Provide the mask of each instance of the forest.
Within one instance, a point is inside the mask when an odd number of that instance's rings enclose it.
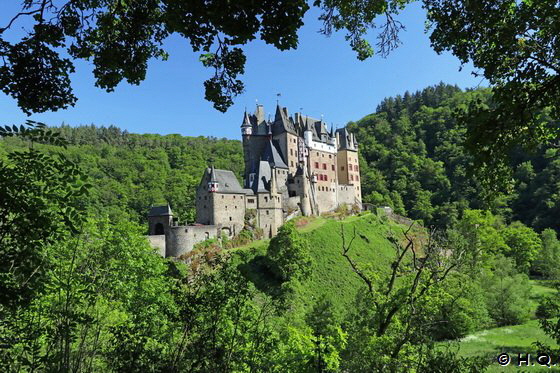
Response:
[[[500,350],[465,352],[460,341],[476,332],[515,326],[531,327],[535,336],[530,352],[554,352],[560,342],[560,299],[556,290],[560,276],[560,249],[558,221],[560,166],[556,148],[544,145],[510,150],[507,169],[499,170],[500,188],[488,181],[497,179],[479,167],[477,148],[467,140],[470,129],[460,118],[472,102],[487,104],[493,95],[490,89],[463,90],[443,83],[418,91],[384,99],[373,113],[347,125],[358,138],[363,200],[377,207],[391,206],[397,214],[416,220],[413,226],[402,226],[380,212],[347,216],[348,210],[317,218],[299,218],[284,225],[278,236],[269,241],[248,239],[237,249],[218,241],[207,241],[182,261],[160,258],[146,242],[146,213],[152,205],[169,203],[182,222],[194,222],[194,193],[205,167],[231,169],[240,177],[243,168],[241,141],[176,135],[131,134],[117,127],[73,126],[47,127],[36,122],[0,128],[0,358],[0,371],[108,372],[350,372],[365,371],[470,372],[491,369]]]

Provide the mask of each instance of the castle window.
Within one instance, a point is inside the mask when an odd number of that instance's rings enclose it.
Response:
[[[226,211],[228,206],[226,204],[225,209]]]
[[[248,201],[247,199],[248,203],[254,203],[255,202],[254,199],[248,199]]]
[[[224,199],[224,195],[220,196],[223,198],[221,199]]]
[[[356,171],[359,171],[358,165],[356,165],[355,168]]]
[[[319,157],[319,153],[317,152],[316,151],[316,156]]]
[[[353,175],[350,175],[350,180],[354,181],[352,180],[354,180]]]
[[[321,156],[324,157],[324,154],[322,152]]]
[[[324,162],[322,166],[323,170],[326,170],[327,168],[326,162],[325,164]]]
[[[266,215],[269,215],[269,210],[266,210]]]
[[[317,162],[315,162],[315,168],[319,168],[319,163]]]
[[[236,196],[234,194],[233,199],[236,199]]]
[[[237,209],[237,205],[236,204],[234,208]]]
[[[232,221],[232,217],[230,215],[229,220],[230,221]]]
[[[293,156],[293,149],[290,149],[290,155]]]
[[[324,180],[327,181],[328,181],[328,175],[324,175]]]
[[[351,171],[352,171],[352,166],[350,163],[348,166],[348,170]]]
[[[295,162],[291,161],[291,167],[294,167],[294,163]]]
[[[330,153],[329,155],[329,159],[332,159],[332,155]]]
[[[267,201],[268,203],[268,198],[266,195],[264,198],[266,203]]]
[[[332,171],[335,171],[335,167],[336,166],[332,165],[331,166]]]
[[[356,175],[356,181],[359,181],[359,177],[360,176]]]
[[[341,171],[344,171],[344,166],[341,166]]]
[[[206,209],[206,205],[203,205],[203,208]]]

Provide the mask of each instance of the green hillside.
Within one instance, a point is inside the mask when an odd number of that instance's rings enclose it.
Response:
[[[323,217],[313,218],[300,218],[295,225],[309,243],[312,260],[311,274],[307,279],[297,284],[294,296],[291,300],[287,318],[298,320],[322,297],[330,299],[339,313],[343,314],[352,306],[358,289],[366,285],[355,273],[347,261],[342,255],[342,240],[341,233],[343,228],[347,244],[356,231],[350,252],[351,258],[359,265],[361,270],[367,270],[373,273],[385,273],[389,271],[391,262],[395,257],[395,249],[387,238],[389,234],[401,235],[405,227],[371,213],[358,216],[352,216],[341,221]],[[236,254],[248,260],[248,264],[241,265],[240,269],[256,286],[261,291],[267,294],[274,294],[280,285],[267,270],[264,261],[269,240],[255,242],[245,247],[235,250]]]

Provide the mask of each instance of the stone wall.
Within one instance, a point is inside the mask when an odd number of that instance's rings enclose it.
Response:
[[[353,206],[356,202],[355,198],[355,186],[351,185],[338,185],[337,191],[338,195],[337,194],[338,204],[340,205],[345,204],[349,206]]]
[[[338,204],[337,199],[337,187],[336,183],[332,183],[328,186],[320,185],[317,182],[316,187],[316,196],[320,214],[326,212],[332,211],[337,208]]]
[[[166,252],[166,248],[165,235],[150,235],[148,236],[147,236],[150,246],[154,248],[158,253],[160,255],[165,258]]]
[[[215,225],[220,225],[224,227],[229,227],[232,235],[238,234],[244,226],[245,210],[245,194],[221,193],[212,193],[214,214],[214,218],[211,223]]]
[[[166,251],[165,256],[178,257],[193,250],[194,245],[210,238],[217,238],[218,227],[214,225],[201,225],[199,226],[177,226],[171,227],[168,234],[166,234]]]
[[[359,167],[358,152],[351,150],[340,150],[337,155],[338,161],[338,183],[341,185],[347,184],[351,184],[355,186],[354,193],[357,200],[361,202],[361,180],[359,171]]]
[[[214,218],[213,213],[214,208],[213,204],[212,193],[207,192],[207,186],[206,182],[202,182],[197,190],[195,198],[196,198],[196,222],[202,224],[209,225],[214,224],[213,219]]]
[[[257,216],[258,226],[263,230],[265,237],[271,237],[276,235],[278,229],[283,223],[283,216],[281,195],[276,193],[273,194],[269,193],[258,193],[258,205]]]
[[[337,182],[337,155],[332,153],[315,150],[310,150],[308,161],[310,173],[316,175],[317,185],[321,187],[319,190],[331,186],[333,182]]]

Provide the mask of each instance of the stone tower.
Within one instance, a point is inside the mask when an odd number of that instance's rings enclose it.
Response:
[[[336,130],[337,141],[339,145],[337,156],[338,170],[338,182],[341,184],[353,185],[355,192],[355,199],[357,204],[361,205],[361,183],[359,170],[358,151],[358,145],[354,135],[345,128]]]

